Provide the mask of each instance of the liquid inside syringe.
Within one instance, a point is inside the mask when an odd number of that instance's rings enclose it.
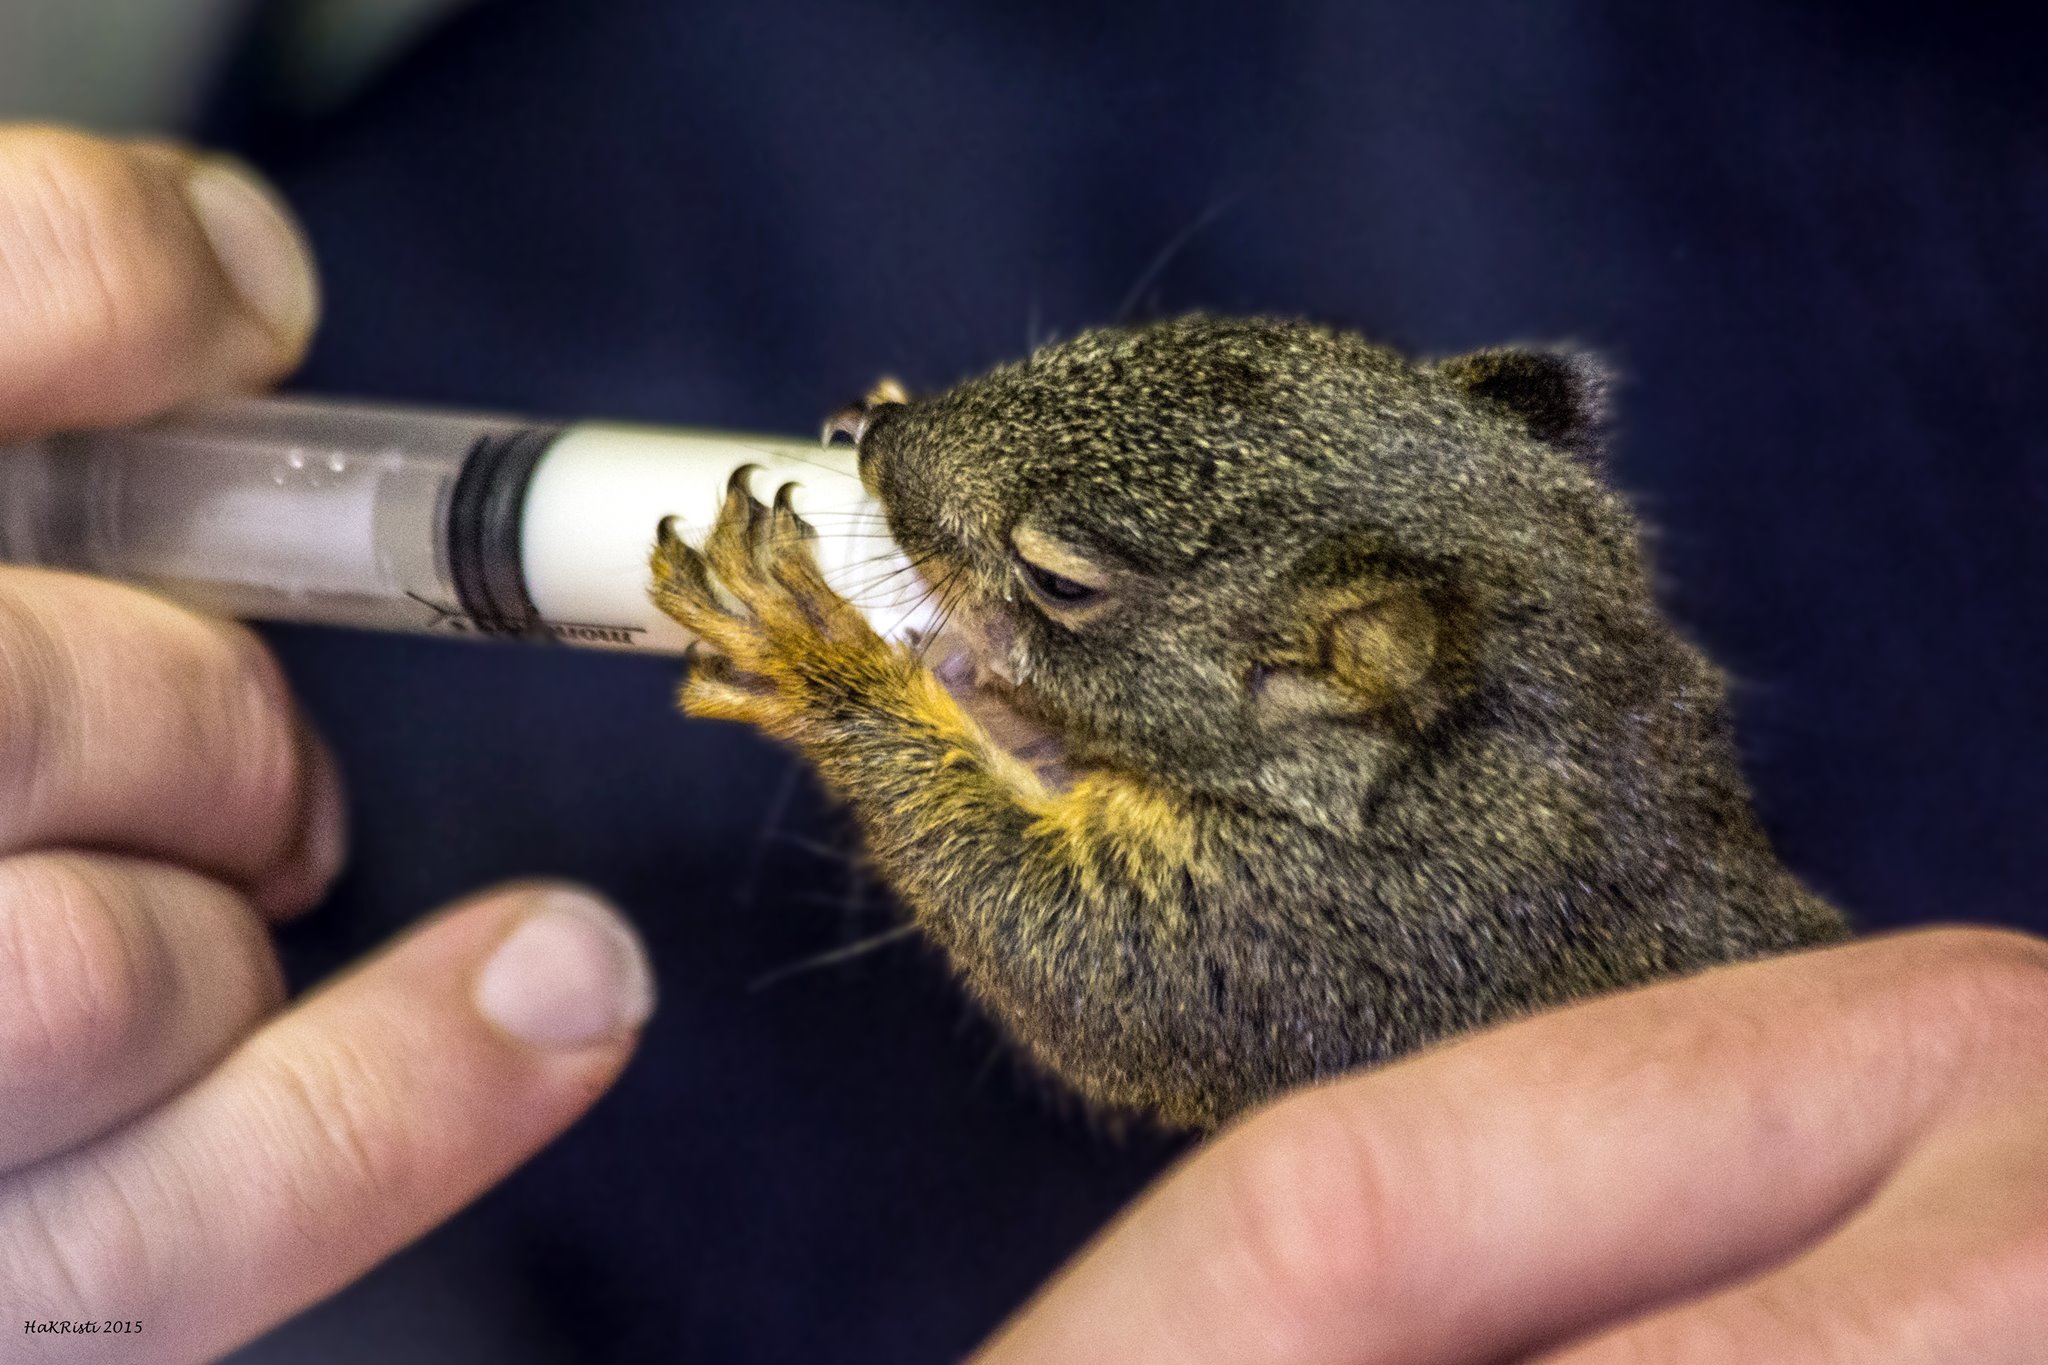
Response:
[[[859,482],[851,450],[792,439],[594,423],[554,425],[497,417],[300,398],[263,398],[204,405],[142,427],[63,435],[0,452],[0,562],[67,568],[137,583],[204,611],[247,618],[450,635],[491,635],[605,648],[680,652],[690,639],[650,601],[648,557],[659,521],[672,514],[687,537],[709,530],[732,470],[752,463],[757,495],[794,481],[796,509],[820,528],[813,547],[827,578],[887,636],[901,639],[926,621],[925,593],[888,538],[880,509]]]

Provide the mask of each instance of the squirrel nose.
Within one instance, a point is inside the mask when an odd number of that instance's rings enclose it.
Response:
[[[880,494],[872,454],[865,444],[865,438],[879,409],[906,404],[909,400],[907,392],[898,380],[885,377],[876,384],[862,401],[840,409],[827,418],[821,434],[822,443],[828,447],[842,436],[855,446],[858,466],[863,482],[871,491]]]

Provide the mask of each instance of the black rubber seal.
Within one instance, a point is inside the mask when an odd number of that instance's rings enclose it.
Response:
[[[451,494],[447,514],[447,548],[450,572],[460,607],[481,634],[551,639],[529,594],[522,567],[522,510],[534,468],[566,428],[540,425],[480,437],[466,457]]]

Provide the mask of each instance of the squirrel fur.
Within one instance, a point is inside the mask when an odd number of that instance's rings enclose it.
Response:
[[[1633,514],[1600,471],[1610,383],[1599,361],[1570,349],[1503,349],[1421,364],[1342,330],[1288,320],[1195,317],[1087,332],[924,399],[881,388],[848,428],[895,537],[950,613],[959,659],[885,642],[823,582],[787,496],[762,505],[739,475],[701,552],[664,530],[653,556],[656,601],[703,642],[680,698],[689,714],[750,722],[800,749],[859,820],[870,858],[977,998],[1031,1057],[1095,1105],[1205,1130],[1287,1087],[1396,1057],[1445,1037],[1582,997],[1846,936],[1845,919],[1783,869],[1754,818],[1731,738],[1721,675],[1659,612]]]

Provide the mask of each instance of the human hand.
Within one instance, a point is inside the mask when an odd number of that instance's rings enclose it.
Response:
[[[1546,1014],[1279,1101],[1197,1152],[1064,1271],[976,1357],[977,1365],[1206,1365],[1430,1365],[1517,1360],[1557,1365],[1853,1362],[1857,1365],[2016,1365],[2048,1359],[2048,944],[2019,934],[1940,929],[1731,968]]]
[[[288,1011],[264,924],[315,902],[343,860],[343,800],[333,765],[296,710],[277,666],[243,627],[192,616],[141,592],[68,574],[0,569],[0,1329],[0,1359],[170,1362],[214,1357],[341,1286],[466,1203],[577,1117],[622,1068],[653,998],[642,950],[614,913],[569,887],[506,888],[445,912]],[[109,143],[55,130],[0,127],[0,439],[134,419],[190,399],[262,385],[297,362],[318,310],[311,261],[297,233],[268,195],[229,167],[168,147]],[[15,1322],[92,1324],[95,1335],[16,1332]]]

